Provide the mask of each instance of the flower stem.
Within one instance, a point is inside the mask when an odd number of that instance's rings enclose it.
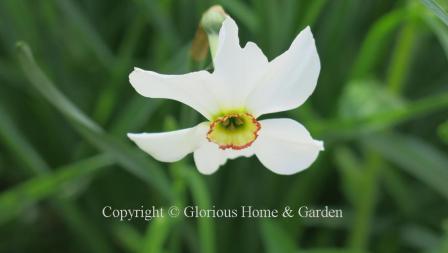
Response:
[[[217,34],[208,34],[209,45],[210,51],[213,60],[214,59],[215,59],[216,52],[218,47],[219,35]]]
[[[400,32],[399,36],[394,52],[389,69],[387,81],[388,87],[390,91],[396,94],[401,94],[404,84],[410,65],[412,58],[412,51],[414,48],[417,37],[416,30],[415,16],[412,11],[414,10],[410,8],[408,16],[410,15],[407,22]],[[408,7],[413,8],[413,6]]]
[[[383,161],[381,157],[376,153],[366,150],[367,159],[368,159],[362,180],[363,180],[362,188],[359,193],[362,195],[357,200],[355,207],[356,213],[355,218],[349,239],[349,245],[354,250],[366,250],[368,246],[368,242],[377,199],[377,183]]]

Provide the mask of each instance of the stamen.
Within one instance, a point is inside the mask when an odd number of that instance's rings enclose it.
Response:
[[[260,126],[259,122],[249,113],[232,113],[220,117],[213,121],[210,125],[210,129],[207,135],[207,139],[212,142],[218,144],[221,149],[234,149],[239,150],[248,147],[256,140]]]

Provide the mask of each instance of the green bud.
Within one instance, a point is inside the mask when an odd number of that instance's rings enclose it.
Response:
[[[214,58],[217,49],[218,43],[219,32],[221,28],[222,24],[225,19],[227,15],[224,10],[220,5],[214,5],[207,10],[203,15],[200,22],[200,25],[207,34],[208,38],[209,45],[212,58]]]
[[[211,7],[203,14],[203,15],[201,19],[200,24],[207,34],[218,34],[223,22],[227,16],[223,8],[219,5],[215,5]]]

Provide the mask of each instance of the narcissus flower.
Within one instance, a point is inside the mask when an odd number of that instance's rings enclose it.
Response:
[[[194,153],[194,161],[199,171],[204,174],[212,174],[228,160],[243,156],[248,157],[255,155],[264,166],[278,174],[292,174],[308,168],[316,159],[319,152],[323,150],[323,142],[314,140],[304,126],[294,120],[285,118],[258,120],[261,115],[271,113],[292,110],[302,105],[315,89],[320,69],[320,63],[313,36],[308,26],[295,39],[288,50],[270,62],[256,44],[249,42],[241,49],[239,41],[237,24],[227,16],[220,30],[216,53],[213,59],[214,69],[212,74],[204,70],[180,75],[165,75],[136,68],[129,76],[130,82],[137,92],[145,97],[177,100],[193,108],[208,120],[188,129],[162,133],[127,134],[139,147],[159,161],[168,162],[178,161],[190,153]]]

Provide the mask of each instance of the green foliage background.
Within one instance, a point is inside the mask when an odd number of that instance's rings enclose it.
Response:
[[[448,253],[448,120],[448,28],[447,3],[440,0],[406,1],[373,0],[369,1],[223,0],[178,0],[91,1],[83,0],[1,0],[0,9],[0,252],[271,252],[335,253],[340,252],[405,252]],[[271,59],[286,49],[301,29],[310,24],[323,66],[316,91],[305,105],[295,110],[271,116],[287,116],[302,122],[316,139],[324,140],[326,149],[310,169],[292,176],[278,176],[263,168],[255,158],[230,161],[212,176],[199,175],[190,158],[174,164],[159,163],[136,148],[124,135],[128,132],[151,132],[190,127],[201,120],[200,116],[180,103],[142,98],[131,87],[127,79],[133,65],[165,73],[183,73],[209,66],[210,61],[198,62],[191,60],[189,51],[201,14],[217,2],[239,23],[241,42],[255,41]],[[150,222],[140,220],[121,222],[102,217],[101,210],[106,204],[119,208],[161,207],[195,205],[205,208],[237,208],[241,205],[252,205],[258,208],[274,208],[307,206],[321,208],[326,205],[344,210],[343,219],[156,219]]]

